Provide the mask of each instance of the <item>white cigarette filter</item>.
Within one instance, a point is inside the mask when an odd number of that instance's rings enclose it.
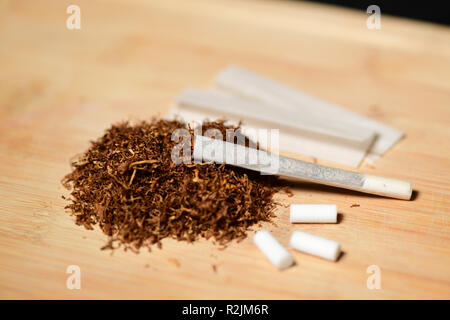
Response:
[[[264,230],[260,230],[254,235],[253,239],[255,244],[272,264],[279,269],[284,269],[292,265],[294,262],[293,258],[290,252],[287,251],[268,231]]]
[[[336,261],[341,251],[340,248],[340,244],[334,241],[304,232],[300,231],[293,231],[290,241],[290,245],[293,249],[316,256],[333,261]]]
[[[337,223],[337,206],[334,204],[290,204],[290,223]]]

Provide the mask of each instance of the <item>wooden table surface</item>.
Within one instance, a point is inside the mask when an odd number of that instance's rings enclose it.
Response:
[[[450,298],[450,31],[448,27],[384,16],[381,30],[366,29],[366,12],[308,3],[276,1],[157,1],[139,0],[127,1],[1,0],[0,5],[0,298],[267,298],[271,299],[336,298]],[[89,231],[74,224],[74,218],[64,211],[63,188],[59,181],[69,170],[69,158],[83,151],[113,122],[128,119],[145,119],[167,112],[173,104],[173,96],[186,86],[206,87],[218,71],[233,62],[282,81],[325,100],[333,102],[403,130],[407,137],[373,165],[363,164],[359,171],[411,180],[416,190],[413,201],[394,200],[308,184],[300,184],[294,190],[294,197],[278,196],[283,203],[337,203],[342,220],[334,225],[289,225],[287,208],[278,208],[276,226],[265,224],[285,245],[292,230],[302,230],[339,241],[345,253],[337,264],[295,252],[296,266],[281,272],[268,263],[249,238],[222,251],[210,241],[189,244],[164,240],[162,250],[155,249],[152,253],[108,252],[99,250],[107,239],[99,230]],[[81,30],[66,29],[67,5],[77,3],[81,9]],[[81,290],[69,290],[66,286],[68,265],[78,265],[81,270]],[[381,271],[381,289],[367,289],[367,267],[377,265]]]

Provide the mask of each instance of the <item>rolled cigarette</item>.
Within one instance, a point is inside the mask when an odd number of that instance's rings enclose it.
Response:
[[[290,241],[290,245],[293,249],[316,256],[333,261],[336,261],[341,251],[340,248],[340,244],[334,241],[314,235],[300,231],[293,231]]]
[[[253,239],[255,244],[272,264],[279,269],[284,269],[292,265],[294,261],[291,253],[286,250],[268,231],[264,230],[260,230],[254,235]]]
[[[410,182],[396,179],[366,174],[329,167],[281,156],[276,153],[271,153],[261,150],[257,150],[240,145],[210,138],[208,137],[196,135],[193,157],[197,161],[213,161],[217,163],[227,163],[227,164],[261,172],[265,174],[277,174],[281,176],[296,178],[304,181],[308,181],[368,193],[401,199],[410,200],[412,193],[412,186]],[[246,159],[266,159],[269,161],[248,161]],[[235,152],[237,156],[234,157]],[[247,161],[240,161],[243,159]]]
[[[334,204],[290,204],[290,223],[337,223],[337,206]]]

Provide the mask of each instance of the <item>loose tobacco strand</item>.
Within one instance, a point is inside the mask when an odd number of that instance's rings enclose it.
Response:
[[[114,249],[121,246],[136,252],[143,246],[149,248],[156,243],[160,248],[162,239],[169,238],[191,242],[201,237],[214,239],[223,246],[235,239],[240,240],[246,237],[246,232],[250,226],[262,221],[269,221],[274,216],[273,211],[277,204],[273,200],[273,195],[280,189],[274,176],[262,176],[258,173],[225,165],[207,164],[176,164],[172,162],[171,153],[177,142],[171,141],[172,131],[181,128],[188,130],[193,138],[194,130],[184,123],[177,120],[172,121],[155,119],[149,122],[141,122],[133,126],[126,122],[117,124],[108,129],[102,137],[91,143],[91,147],[80,157],[81,161],[72,163],[73,171],[63,179],[63,184],[72,191],[67,207],[76,216],[76,224],[85,226],[88,230],[98,224],[103,232],[111,238],[104,249]],[[219,129],[226,138],[226,129],[238,129],[238,127],[229,126],[223,121],[203,123],[202,127],[204,131],[210,128]]]

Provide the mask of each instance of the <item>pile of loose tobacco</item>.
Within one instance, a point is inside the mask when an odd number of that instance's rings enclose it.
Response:
[[[114,125],[99,139],[91,144],[90,149],[72,164],[74,170],[63,179],[63,184],[72,192],[67,207],[76,217],[76,223],[90,229],[97,223],[110,240],[104,248],[114,249],[121,246],[136,251],[143,246],[150,248],[154,244],[161,246],[161,239],[168,237],[191,242],[201,237],[212,238],[223,245],[232,240],[245,238],[248,228],[258,222],[271,220],[276,204],[272,197],[280,189],[274,176],[263,176],[258,173],[225,165],[209,164],[175,164],[170,156],[177,141],[172,141],[171,136],[175,129],[185,128],[193,138],[194,130],[179,120],[170,121],[154,119],[150,122],[143,122],[133,125],[126,122]],[[202,130],[218,128],[226,138],[225,130],[239,128],[226,125],[224,121],[202,123]]]

